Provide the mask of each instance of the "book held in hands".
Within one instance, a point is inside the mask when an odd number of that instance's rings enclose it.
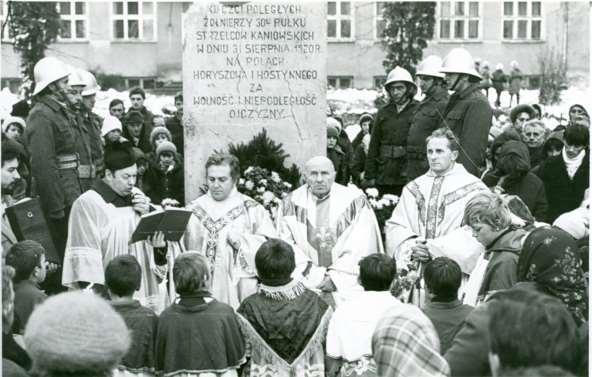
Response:
[[[185,231],[191,215],[192,211],[184,209],[174,208],[170,208],[168,209],[151,212],[142,216],[133,234],[130,243],[146,240],[156,232],[163,232],[165,236],[165,241],[179,241],[183,235]]]

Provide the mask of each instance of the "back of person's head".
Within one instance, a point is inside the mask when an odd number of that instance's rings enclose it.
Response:
[[[508,227],[511,223],[511,214],[509,209],[501,196],[491,192],[484,192],[475,195],[466,205],[464,212],[463,223],[467,225],[472,226],[479,223],[488,225],[498,231]]]
[[[579,125],[571,125],[564,131],[564,140],[567,145],[583,146],[585,147],[589,146],[589,130],[585,126]]]
[[[271,238],[264,242],[257,251],[255,257],[255,263],[257,271],[257,275],[263,284],[271,286],[278,286],[286,284],[291,281],[291,275],[295,268],[295,258],[293,250],[291,246],[283,240]]]
[[[367,291],[388,291],[397,274],[396,263],[395,259],[385,254],[375,253],[364,257],[359,263],[359,278],[361,286]]]
[[[36,268],[42,268],[41,264],[42,262],[42,256],[45,255],[45,248],[39,243],[32,240],[24,240],[12,245],[8,251],[6,258],[6,264],[12,266],[15,270],[14,282],[17,283],[21,281],[29,279]]]
[[[434,259],[425,265],[424,274],[424,280],[428,291],[432,296],[430,301],[439,302],[450,302],[458,299],[458,291],[460,287],[462,278],[462,272],[458,263],[451,259],[446,257],[439,257]]]
[[[118,365],[130,346],[130,334],[123,319],[111,306],[107,301],[89,292],[74,291],[51,296],[35,308],[27,323],[24,336],[26,349],[32,360],[31,375],[42,376],[83,376],[88,377],[109,376],[113,368]]]
[[[490,299],[488,310],[490,314],[489,330],[490,338],[490,348],[493,366],[499,361],[499,369],[542,366],[543,365],[555,365],[574,372],[579,366],[579,351],[577,345],[577,328],[574,320],[564,304],[559,300],[551,296],[533,290],[515,288],[498,294]]]
[[[134,292],[140,288],[142,271],[137,259],[131,255],[123,255],[114,258],[109,262],[105,270],[105,283],[110,292],[120,297],[125,297],[133,295]]]
[[[182,254],[175,259],[173,270],[173,278],[177,293],[182,296],[197,294],[202,294],[207,295],[210,278],[210,269],[209,264],[206,258],[200,254],[193,252],[188,252]]]

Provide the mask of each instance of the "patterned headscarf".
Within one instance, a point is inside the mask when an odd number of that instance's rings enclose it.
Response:
[[[533,281],[545,292],[562,300],[568,308],[578,323],[586,322],[588,314],[586,284],[581,260],[577,254],[577,243],[567,232],[555,227],[536,228],[526,239],[518,260],[518,281]]]
[[[404,304],[387,311],[378,324],[372,338],[372,345],[373,357],[377,365],[377,375],[386,377],[409,376],[424,376],[439,377],[450,376],[450,369],[446,361],[440,354],[439,338],[432,323],[418,307],[408,304]]]

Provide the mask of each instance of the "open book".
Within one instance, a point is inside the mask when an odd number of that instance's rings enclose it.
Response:
[[[165,235],[165,239],[168,241],[179,241],[184,233],[191,215],[192,211],[184,209],[174,208],[156,211],[143,215],[133,234],[130,243],[134,243],[140,241],[145,240],[156,232],[161,230]]]

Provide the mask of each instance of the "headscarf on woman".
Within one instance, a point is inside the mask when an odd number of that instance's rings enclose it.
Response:
[[[518,281],[531,281],[536,283],[538,288],[545,292],[562,300],[574,317],[579,325],[587,321],[588,312],[587,303],[587,288],[581,261],[577,253],[577,245],[575,239],[565,231],[555,227],[536,228],[526,239],[519,257],[518,266]]]

